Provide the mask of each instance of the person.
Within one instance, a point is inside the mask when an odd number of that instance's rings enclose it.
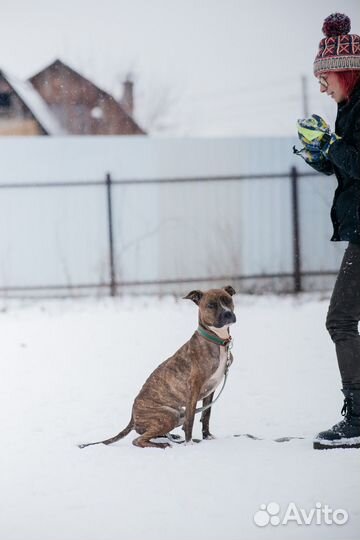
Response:
[[[313,445],[315,449],[332,448],[360,448],[360,339],[358,328],[360,316],[360,35],[350,34],[350,20],[345,14],[335,13],[325,19],[322,30],[326,36],[320,42],[318,52],[314,62],[314,74],[318,79],[321,92],[331,97],[337,104],[337,114],[334,133],[322,117],[314,114],[309,118],[298,120],[297,126],[299,138],[304,146],[298,151],[294,146],[294,152],[304,158],[307,163],[318,171],[327,175],[335,174],[338,183],[334,196],[331,214],[333,229],[332,241],[344,241],[348,242],[331,298],[326,321],[326,327],[335,345],[344,396],[343,419],[331,428],[321,432],[315,437]]]

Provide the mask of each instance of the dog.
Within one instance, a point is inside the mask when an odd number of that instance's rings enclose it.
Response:
[[[185,434],[185,443],[191,443],[193,426],[197,402],[203,399],[203,407],[206,407],[201,416],[203,440],[213,438],[209,429],[210,412],[214,393],[233,359],[230,349],[231,338],[228,327],[236,321],[232,296],[236,293],[230,285],[220,289],[212,289],[205,292],[193,290],[183,298],[193,300],[198,307],[199,326],[190,339],[172,356],[158,366],[147,379],[134,401],[130,422],[118,435],[106,440],[79,445],[80,449],[95,444],[110,444],[116,442],[135,430],[139,436],[133,440],[134,446],[143,447],[165,448],[172,445],[166,442],[156,442],[151,439],[166,437],[172,440],[170,433],[174,428],[181,426]]]

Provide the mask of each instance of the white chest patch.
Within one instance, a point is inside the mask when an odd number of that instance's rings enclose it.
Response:
[[[218,387],[224,376],[227,360],[227,353],[224,347],[220,347],[220,356],[219,363],[218,367],[215,372],[207,382],[206,382],[201,391],[201,399],[202,399],[210,394]]]

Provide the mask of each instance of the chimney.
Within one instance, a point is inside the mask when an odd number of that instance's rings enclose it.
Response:
[[[127,76],[127,77],[123,84],[123,94],[120,100],[120,103],[123,108],[127,114],[131,116],[133,115],[134,105],[133,91],[134,85],[133,81],[131,80],[129,76]]]

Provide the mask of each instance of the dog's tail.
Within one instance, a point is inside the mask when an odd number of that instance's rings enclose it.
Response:
[[[128,425],[119,433],[115,436],[111,438],[104,440],[96,442],[82,444],[77,446],[81,449],[85,448],[85,447],[93,445],[102,444],[108,445],[113,443],[123,438],[129,434],[132,430],[134,426],[133,415]]]

